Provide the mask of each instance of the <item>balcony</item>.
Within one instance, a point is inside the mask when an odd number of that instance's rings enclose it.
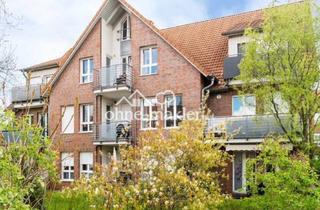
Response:
[[[238,54],[236,55],[230,56],[226,58],[225,57],[224,64],[224,78],[225,80],[234,78],[235,77],[240,75],[240,70],[238,66],[240,63],[243,57],[243,55],[242,54]]]
[[[98,145],[111,145],[128,144],[131,142],[132,138],[132,134],[131,123],[129,122],[111,122],[109,123],[104,123],[96,125],[95,124],[93,144]]]
[[[126,95],[126,97],[130,96],[132,88],[132,68],[130,65],[126,64],[117,64],[119,65],[114,65],[109,67],[105,67],[99,70],[96,75],[95,82],[94,93],[97,94],[102,95],[108,98],[113,99],[119,99]]]
[[[13,87],[11,91],[12,102],[14,106],[14,108],[22,108],[26,106],[34,107],[34,108],[43,106],[42,99],[42,89],[44,86],[40,84],[35,85],[23,86]]]
[[[208,132],[212,132],[217,137],[226,137],[230,140],[260,140],[272,135],[273,136],[279,136],[284,135],[284,131],[276,120],[273,115],[263,115],[261,116],[255,116],[233,117],[223,117],[209,118],[207,126]],[[281,116],[281,119],[286,128],[289,128],[289,118],[285,116]]]

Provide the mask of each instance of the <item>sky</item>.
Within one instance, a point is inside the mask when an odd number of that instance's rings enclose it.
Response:
[[[9,30],[7,38],[14,51],[18,68],[23,68],[48,60],[57,58],[61,56],[73,45],[103,2],[103,0],[6,0],[10,12],[14,14],[17,25],[14,29]],[[187,23],[209,19],[265,7],[270,3],[270,0],[128,0],[139,12],[152,21],[160,28],[164,28]]]

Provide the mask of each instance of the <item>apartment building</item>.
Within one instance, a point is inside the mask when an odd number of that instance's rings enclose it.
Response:
[[[25,113],[27,109],[33,123],[45,121],[41,125],[47,127],[60,157],[57,162],[62,184],[66,185],[82,176],[90,177],[94,172],[95,166],[108,164],[112,158],[120,159],[119,145],[136,143],[140,133],[159,128],[167,130],[177,128],[182,120],[184,113],[192,111],[196,112],[200,110],[204,90],[211,91],[207,103],[213,114],[208,121],[208,128],[214,131],[217,138],[239,131],[226,144],[226,150],[235,156],[227,169],[228,179],[224,184],[224,190],[230,193],[239,194],[245,192],[245,161],[256,154],[258,144],[262,142],[265,136],[272,132],[281,134],[281,130],[270,116],[259,115],[259,124],[255,119],[258,114],[254,95],[245,96],[245,100],[238,96],[234,87],[240,84],[234,78],[240,74],[238,66],[243,56],[243,47],[248,40],[243,34],[247,27],[260,28],[262,21],[262,10],[253,11],[225,17],[164,29],[159,29],[124,0],[106,0],[75,44],[62,58],[34,66],[25,70],[29,75],[32,92],[36,93],[31,96],[25,87],[13,88],[13,108],[18,113]],[[140,110],[142,117],[139,121],[126,116],[114,120],[110,115],[115,112],[132,113]],[[164,113],[163,119],[153,114],[157,111]],[[222,123],[226,128],[222,130]],[[172,114],[166,115],[169,110]],[[44,83],[46,88],[42,89]]]

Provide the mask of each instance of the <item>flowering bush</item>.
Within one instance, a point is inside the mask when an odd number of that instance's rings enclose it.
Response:
[[[138,146],[121,147],[121,162],[113,162],[103,169],[90,180],[81,180],[75,184],[74,188],[65,190],[65,195],[77,194],[85,192],[88,196],[88,200],[103,199],[104,208],[111,209],[126,209],[130,208],[137,209],[202,209],[216,206],[224,200],[225,196],[222,195],[219,184],[219,180],[222,176],[224,167],[228,158],[227,154],[221,151],[214,140],[204,138],[203,132],[204,128],[200,121],[185,121],[179,129],[170,131],[166,136],[163,131],[155,132],[146,132],[140,137]]]

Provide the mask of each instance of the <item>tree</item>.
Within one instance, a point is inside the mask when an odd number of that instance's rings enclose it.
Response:
[[[248,180],[247,184],[248,188],[251,193],[251,197],[240,200],[228,200],[223,204],[222,204],[220,209],[254,210],[267,209],[282,210],[299,209],[304,210],[319,209],[320,205],[320,184],[317,175],[311,166],[307,156],[302,153],[290,151],[286,144],[279,144],[279,141],[272,139],[267,139],[260,147],[261,150],[257,157],[247,161],[246,172]]]
[[[16,72],[16,65],[15,60],[14,51],[12,47],[8,38],[9,31],[17,26],[18,21],[16,17],[11,13],[7,7],[5,0],[0,0],[0,83],[1,105],[4,106],[7,104],[6,92],[8,87],[18,81],[16,76],[21,72]]]
[[[16,119],[13,112],[0,112],[0,129],[1,133],[0,146],[0,209],[24,209],[41,208],[42,206],[43,200],[46,195],[46,189],[51,177],[55,177],[55,163],[56,156],[51,147],[51,142],[48,138],[43,136],[43,129],[29,124],[28,119],[26,118]]]
[[[314,143],[314,136],[317,126],[316,114],[319,113],[320,103],[320,99],[319,95],[320,89],[320,70],[319,66],[320,62],[319,46],[320,36],[319,29],[320,23],[319,18],[316,14],[319,10],[315,2],[311,0],[276,7],[272,7],[264,11],[264,22],[262,26],[262,30],[248,29],[245,34],[250,40],[246,47],[246,53],[244,58],[240,65],[241,73],[239,78],[244,83],[241,90],[245,93],[251,93],[255,94],[259,102],[264,105],[263,110],[269,113],[272,113],[281,126],[290,142],[308,154],[312,160],[316,152],[316,147]],[[283,117],[283,113],[286,113],[285,117]]]
[[[225,197],[221,192],[219,181],[222,176],[224,168],[228,159],[228,155],[217,146],[215,140],[203,138],[203,124],[198,121],[184,121],[179,129],[172,130],[168,136],[163,135],[163,131],[147,132],[139,139],[139,145],[124,147],[120,150],[121,158],[121,162],[112,162],[102,174],[96,173],[92,179],[88,180],[81,180],[77,182],[74,188],[64,191],[61,196],[55,195],[48,204],[48,209],[54,209],[63,208],[62,206],[54,207],[57,202],[70,206],[70,202],[74,199],[83,198],[82,206],[93,206],[98,209],[181,209],[185,207],[189,209],[205,209],[209,207],[214,207],[221,203]]]

